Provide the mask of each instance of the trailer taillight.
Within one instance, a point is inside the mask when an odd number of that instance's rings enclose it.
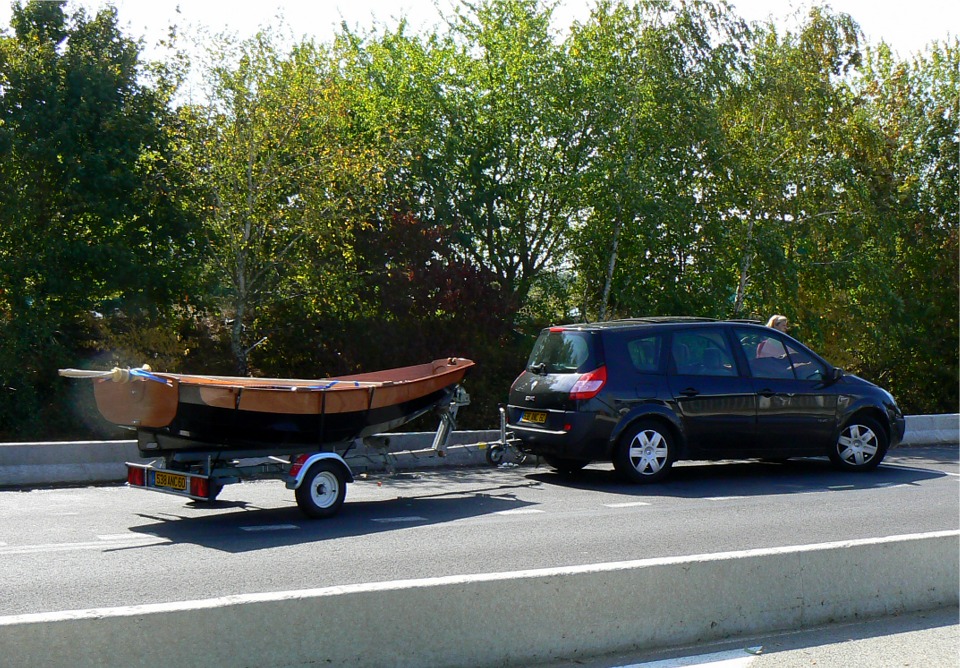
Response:
[[[192,496],[207,498],[209,497],[209,486],[207,478],[195,477],[190,477],[190,492]]]
[[[134,467],[128,467],[128,474],[127,481],[129,485],[145,487],[145,469]]]
[[[298,456],[293,462],[290,469],[289,474],[291,477],[295,477],[298,475],[307,459],[308,459],[308,455],[302,454]]]

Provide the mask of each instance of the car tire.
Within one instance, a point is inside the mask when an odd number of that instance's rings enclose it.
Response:
[[[590,463],[588,460],[580,460],[564,458],[552,456],[544,456],[545,462],[554,469],[561,473],[572,474],[580,471]]]
[[[861,417],[855,416],[844,425],[836,441],[829,451],[829,457],[835,466],[845,471],[867,471],[875,469],[881,462],[885,456],[889,446],[889,439],[886,432],[876,420],[865,416]]]
[[[614,452],[613,463],[616,470],[620,475],[635,483],[651,483],[661,480],[669,473],[676,456],[673,433],[661,423],[656,421],[642,421],[629,428],[620,439]]]

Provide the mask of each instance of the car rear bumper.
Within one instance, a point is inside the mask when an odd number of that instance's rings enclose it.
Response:
[[[521,422],[522,409],[510,406],[508,410],[508,422],[507,427],[522,442],[521,449],[527,453],[585,460],[598,460],[609,459],[609,436],[612,431],[613,423],[602,416],[593,413],[562,411],[548,411],[548,420],[543,426]]]

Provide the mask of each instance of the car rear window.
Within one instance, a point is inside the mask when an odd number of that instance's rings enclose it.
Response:
[[[527,369],[542,373],[582,373],[593,370],[600,365],[592,334],[588,332],[565,330],[558,328],[550,328],[542,331],[533,348],[527,364]]]

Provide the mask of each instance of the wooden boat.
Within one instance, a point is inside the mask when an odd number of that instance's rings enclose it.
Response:
[[[65,369],[59,370],[62,376],[92,378],[96,404],[103,417],[114,424],[138,430],[141,449],[152,452],[224,449],[291,453],[319,449],[322,444],[346,443],[363,437],[393,429],[451,400],[455,389],[474,363],[465,358],[448,358],[414,366],[314,380],[258,378],[162,373],[144,369],[116,369],[105,372]]]

